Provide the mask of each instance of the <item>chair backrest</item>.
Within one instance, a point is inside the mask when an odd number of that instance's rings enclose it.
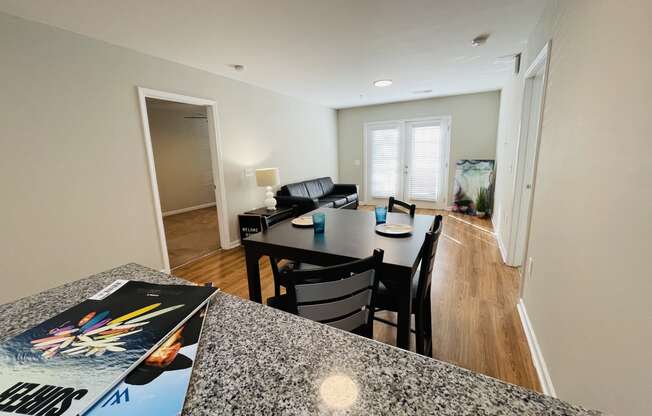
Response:
[[[275,287],[278,288],[279,276],[280,277],[278,264],[280,259],[275,258],[270,256],[269,258],[273,276],[275,283]],[[262,232],[267,232],[271,226],[269,224],[268,217],[262,216],[260,218],[261,224],[261,228]],[[293,217],[296,217],[298,214],[298,208],[293,206]]]
[[[269,222],[269,217],[264,216],[260,216],[261,227],[261,231],[265,232],[266,231],[271,227],[272,227]],[[293,218],[299,216],[300,212],[298,207],[293,205],[292,210],[291,217]]]
[[[443,219],[441,215],[437,215],[430,229],[426,234],[423,246],[421,252],[421,263],[416,296],[417,296],[418,301],[422,301],[427,297],[430,292],[431,280],[438,243],[443,227]]]
[[[300,316],[347,331],[354,331],[362,335],[373,338],[373,324],[375,295],[378,285],[378,276],[384,253],[381,249],[376,249],[371,257],[334,266],[304,270],[285,270],[281,272],[287,284],[290,311]]]
[[[416,204],[409,204],[405,202],[395,199],[393,196],[389,198],[388,207],[388,212],[394,212],[409,213],[410,217],[414,217],[416,210]],[[400,207],[402,208],[397,208],[397,206]]]

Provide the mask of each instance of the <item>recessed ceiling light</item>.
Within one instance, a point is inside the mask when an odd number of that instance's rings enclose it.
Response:
[[[484,33],[477,36],[471,41],[472,46],[479,46],[485,44],[490,35],[488,33]]]
[[[380,80],[374,81],[373,85],[377,87],[386,87],[392,85],[392,80],[387,79],[385,80]]]

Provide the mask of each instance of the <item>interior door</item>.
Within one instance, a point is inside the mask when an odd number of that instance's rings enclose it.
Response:
[[[549,42],[537,56],[524,75],[524,87],[519,138],[516,156],[514,191],[511,215],[511,221],[506,221],[509,238],[505,262],[510,266],[522,267],[522,278],[521,291],[523,290],[526,280],[532,269],[532,263],[527,257],[531,218],[532,204],[536,186],[536,179],[537,163],[545,97],[548,66]]]
[[[526,89],[525,96],[528,101],[526,106],[529,110],[527,117],[526,124],[523,126],[526,130],[525,139],[522,145],[523,174],[521,182],[519,181],[521,192],[516,220],[517,232],[515,247],[515,258],[520,266],[524,266],[530,220],[531,208],[533,198],[536,162],[538,150],[538,134],[540,127],[540,121],[542,101],[544,89],[543,75],[539,74],[526,80]]]

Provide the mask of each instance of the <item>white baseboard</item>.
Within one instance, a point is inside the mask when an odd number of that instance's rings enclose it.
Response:
[[[517,308],[520,318],[527,340],[532,358],[533,363],[537,372],[538,377],[543,393],[556,398],[556,393],[541,350],[537,341],[533,328],[529,319],[523,299],[520,299]]]
[[[241,245],[241,244],[240,240],[235,240],[230,242],[228,247],[221,247],[224,249],[232,249],[237,247]]]
[[[497,217],[494,212],[491,216],[491,220],[494,230],[494,234],[498,235],[500,231],[500,229],[499,224],[496,223],[497,219]]]
[[[507,252],[502,242],[501,235],[501,231],[499,225],[495,222],[499,222],[496,215],[492,215],[491,219],[494,230],[494,234],[503,262],[507,265]]]
[[[496,233],[494,234],[503,262],[508,265],[507,260],[507,252],[503,244],[501,239],[500,234]]]
[[[169,216],[188,212],[200,209],[217,206],[215,202],[211,202],[213,203],[208,203],[195,206],[168,211],[162,213],[162,216],[165,217]]]

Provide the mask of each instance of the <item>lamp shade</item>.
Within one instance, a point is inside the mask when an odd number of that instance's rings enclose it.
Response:
[[[280,184],[279,172],[278,168],[266,168],[262,169],[256,169],[255,174],[256,172],[256,181],[257,185],[262,187],[269,186],[276,186]]]

